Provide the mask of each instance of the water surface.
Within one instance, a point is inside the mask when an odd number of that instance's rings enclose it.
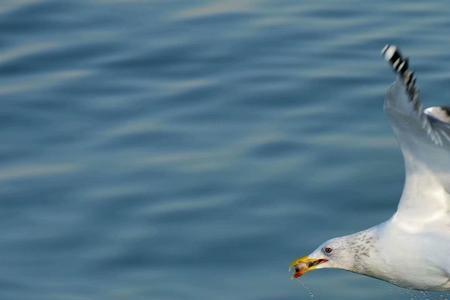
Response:
[[[308,253],[328,238],[361,230],[388,219],[396,209],[403,182],[403,161],[381,107],[385,91],[394,76],[378,53],[386,43],[398,44],[411,59],[426,104],[449,104],[450,52],[450,7],[446,1],[371,2],[349,1],[112,1],[3,0],[0,5],[0,123],[1,129],[0,160],[0,299],[65,299],[260,299],[309,299],[309,292],[298,282],[289,280],[288,265],[295,258]],[[383,282],[340,271],[313,272],[302,280],[317,299],[410,299],[412,294]]]

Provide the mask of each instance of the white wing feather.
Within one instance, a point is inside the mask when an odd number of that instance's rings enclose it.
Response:
[[[403,191],[395,218],[412,226],[419,226],[428,224],[432,222],[446,220],[445,224],[450,224],[450,125],[434,115],[430,109],[426,114],[421,104],[414,74],[408,67],[408,60],[402,57],[396,47],[387,45],[383,51],[385,59],[390,62],[398,77],[387,93],[384,107],[401,148],[404,158],[406,173],[405,183]]]

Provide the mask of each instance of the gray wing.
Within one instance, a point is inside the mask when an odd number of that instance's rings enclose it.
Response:
[[[402,57],[397,47],[388,45],[384,48],[382,53],[397,75],[397,79],[389,89],[386,96],[384,107],[401,148],[405,163],[406,175],[404,188],[397,212],[396,217],[411,224],[421,225],[425,223],[432,222],[444,218],[448,219],[450,214],[450,118],[445,107],[435,107],[424,110],[420,100],[419,91],[417,87],[415,74],[409,68],[408,59]]]

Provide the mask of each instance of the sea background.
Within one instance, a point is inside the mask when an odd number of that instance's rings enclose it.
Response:
[[[326,239],[368,228],[389,218],[396,209],[404,178],[403,161],[382,108],[385,91],[395,77],[379,53],[386,43],[399,45],[417,73],[425,105],[450,104],[450,6],[447,1],[241,1],[1,0],[0,11],[0,299],[15,300],[153,299],[214,300],[363,299],[443,299],[443,295],[412,293],[377,280],[342,271],[330,270],[310,273],[299,281],[290,280],[289,262],[312,251]]]

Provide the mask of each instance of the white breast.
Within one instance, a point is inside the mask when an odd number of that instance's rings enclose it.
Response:
[[[393,218],[382,226],[383,228],[380,233],[378,246],[380,259],[384,264],[377,267],[383,279],[399,286],[408,288],[428,290],[445,291],[450,290],[450,230],[441,227],[445,222],[438,222],[434,224],[430,224],[419,232],[417,228],[413,230],[409,227],[405,227]]]

